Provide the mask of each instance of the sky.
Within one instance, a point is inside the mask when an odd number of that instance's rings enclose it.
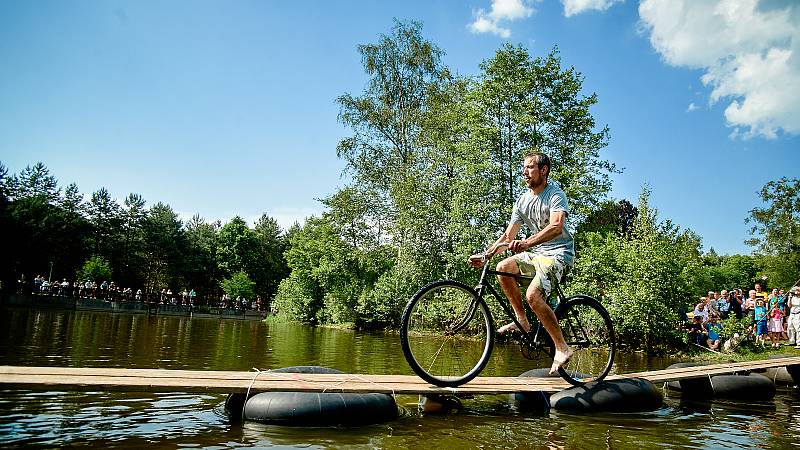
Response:
[[[368,83],[356,48],[390,32],[394,19],[421,21],[424,36],[444,51],[443,63],[462,76],[477,76],[481,62],[490,58],[505,43],[525,46],[533,56],[544,56],[557,45],[564,66],[572,66],[584,76],[584,95],[597,94],[598,102],[591,110],[598,125],[610,127],[610,142],[601,155],[625,170],[613,176],[612,197],[635,203],[644,185],[651,186],[651,202],[661,217],[700,234],[706,251],[712,248],[719,254],[749,253],[747,216],[752,208],[762,206],[757,192],[770,180],[800,177],[800,2],[790,0],[412,0],[400,2],[352,1],[277,1],[13,0],[0,2],[0,160],[13,174],[41,160],[63,187],[74,181],[86,196],[104,186],[120,202],[130,193],[140,193],[149,205],[164,201],[185,219],[197,214],[209,221],[242,216],[251,224],[265,212],[285,227],[324,210],[319,201],[347,183],[335,146],[351,132],[338,121],[337,96],[362,93]]]

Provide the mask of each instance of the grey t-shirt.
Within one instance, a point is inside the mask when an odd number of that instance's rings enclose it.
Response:
[[[512,212],[511,223],[527,225],[532,234],[536,234],[548,225],[550,221],[550,213],[554,211],[563,211],[569,214],[566,194],[554,183],[549,180],[543,192],[537,195],[528,190],[516,201]],[[529,251],[546,256],[559,258],[564,264],[572,265],[574,258],[574,241],[565,224],[560,236],[531,248]]]

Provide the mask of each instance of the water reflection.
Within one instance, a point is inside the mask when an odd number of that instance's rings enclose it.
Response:
[[[386,424],[346,429],[295,429],[251,423],[230,423],[223,411],[224,394],[74,392],[14,390],[0,390],[0,446],[46,446],[84,445],[113,448],[141,448],[147,446],[224,448],[277,446],[311,448],[404,448],[424,446],[431,448],[465,448],[485,447],[623,449],[654,448],[796,448],[800,440],[800,397],[795,389],[779,388],[775,401],[699,403],[667,393],[663,409],[643,414],[572,414],[554,411],[544,414],[523,414],[509,406],[508,396],[481,396],[463,401],[463,410],[456,414],[418,415],[416,395],[396,397],[404,412],[398,420]],[[403,359],[396,333],[366,333],[277,323],[82,312],[11,309],[0,311],[0,364],[228,370],[266,369],[296,365],[321,365],[359,373],[412,373]],[[489,370],[498,375],[516,375],[533,367],[514,346],[498,346]],[[665,367],[673,362],[627,353],[617,360],[617,370],[623,372]]]

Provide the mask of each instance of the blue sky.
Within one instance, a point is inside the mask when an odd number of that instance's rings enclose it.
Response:
[[[613,197],[635,201],[644,182],[652,187],[652,202],[662,217],[701,234],[706,250],[712,247],[719,253],[748,253],[746,216],[759,202],[756,192],[768,181],[800,174],[800,3],[789,0],[541,0],[407,1],[403,2],[133,1],[4,1],[0,6],[0,159],[13,173],[42,160],[63,186],[74,181],[85,194],[105,186],[119,200],[136,191],[151,204],[165,201],[185,218],[197,213],[210,221],[239,215],[251,222],[265,212],[285,226],[323,210],[315,199],[329,195],[345,183],[334,148],[349,131],[338,123],[335,99],[344,93],[360,93],[367,83],[356,47],[390,31],[393,18],[422,21],[424,35],[446,52],[444,63],[461,75],[476,75],[480,64],[506,42],[525,45],[533,55],[544,55],[557,44],[564,64],[573,66],[585,76],[584,93],[596,93],[600,101],[592,110],[599,126],[608,124],[612,138],[603,156],[626,170],[614,178]]]

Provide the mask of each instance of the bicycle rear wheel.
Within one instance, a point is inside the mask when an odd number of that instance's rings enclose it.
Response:
[[[423,288],[414,295],[407,305],[402,317],[401,328],[401,344],[406,360],[417,375],[426,381],[437,386],[454,387],[468,382],[481,372],[489,360],[493,345],[493,323],[487,306],[470,287],[455,281],[446,280],[433,283]]]
[[[565,380],[574,385],[578,386],[588,382],[602,380],[610,371],[613,365],[615,353],[615,339],[612,322],[608,313],[598,301],[585,295],[577,295],[568,298],[564,303],[557,308],[556,313],[562,332],[567,343],[572,349],[574,353],[568,362],[559,369],[559,373]]]

